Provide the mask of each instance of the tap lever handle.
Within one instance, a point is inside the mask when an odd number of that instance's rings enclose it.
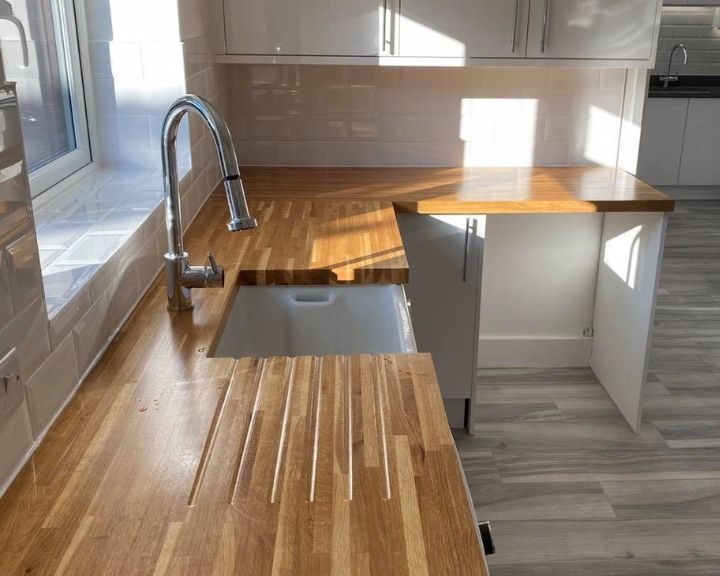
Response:
[[[209,252],[208,253],[208,258],[210,266],[213,272],[213,273],[217,274],[219,273],[219,269],[214,255],[212,251],[211,251]]]

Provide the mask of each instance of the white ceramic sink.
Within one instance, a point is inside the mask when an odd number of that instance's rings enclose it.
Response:
[[[416,347],[403,286],[391,285],[336,286],[244,286],[240,288],[215,351],[215,356],[237,358],[246,356],[261,357],[279,355],[292,357],[306,355],[403,353],[416,352]]]

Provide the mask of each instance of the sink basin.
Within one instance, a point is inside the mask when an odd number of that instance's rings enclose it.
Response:
[[[221,357],[264,357],[277,355],[293,357],[307,355],[403,353],[415,352],[416,348],[404,289],[398,285],[334,286],[241,286],[213,355]]]

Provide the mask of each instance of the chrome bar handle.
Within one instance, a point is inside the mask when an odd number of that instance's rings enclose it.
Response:
[[[387,28],[388,19],[387,15],[388,9],[388,0],[383,0],[382,37],[383,51],[385,51],[392,47],[391,39],[388,39]]]
[[[520,0],[515,0],[514,4],[513,19],[512,45],[512,51],[513,55],[516,51],[517,33],[517,21],[519,8],[519,4]]]
[[[541,41],[541,53],[545,53],[546,46],[547,32],[549,16],[548,16],[550,0],[545,0],[544,5],[543,25]]]
[[[467,269],[469,256],[470,238],[470,220],[469,216],[466,220],[465,242],[464,249],[464,257],[462,278],[463,282],[467,282]]]

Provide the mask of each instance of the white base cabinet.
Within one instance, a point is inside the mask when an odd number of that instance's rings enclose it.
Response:
[[[678,181],[683,149],[683,141],[689,100],[681,98],[653,98],[646,101],[643,115],[641,137],[638,160],[637,176],[644,181],[652,185],[676,185]]]
[[[709,99],[691,99],[688,106],[687,118],[683,143],[683,150],[679,173],[678,184],[688,186],[720,186],[720,165],[718,152],[720,148],[720,99]]]
[[[398,221],[411,272],[410,281],[406,288],[418,351],[432,353],[438,379],[443,397],[454,409],[447,412],[452,427],[464,427],[469,420],[477,368],[478,322],[485,216],[445,215],[423,215],[398,213]],[[467,410],[456,410],[458,405],[464,406]]]
[[[642,130],[637,173],[638,177],[652,185],[663,186],[692,186],[715,187],[720,186],[720,165],[717,151],[720,147],[720,99],[711,98],[699,99],[675,98],[649,98],[646,102],[642,125]]]
[[[432,353],[450,425],[472,429],[476,390],[484,385],[476,381],[478,365],[487,369],[506,368],[590,367],[633,430],[639,431],[652,331],[654,308],[663,250],[667,214],[645,211],[640,213],[489,215],[485,216],[397,214],[401,233],[410,266],[410,283],[406,287],[418,351]]]

